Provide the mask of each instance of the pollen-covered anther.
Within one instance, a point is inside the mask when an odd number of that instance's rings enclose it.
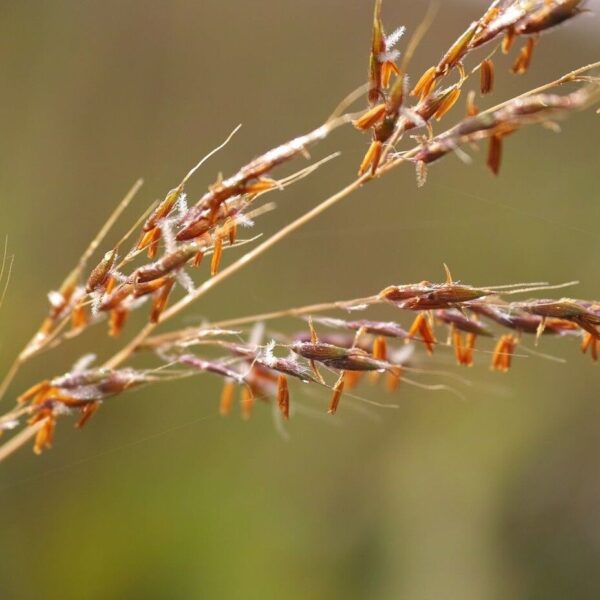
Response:
[[[233,400],[236,386],[234,381],[226,381],[223,387],[220,398],[219,411],[221,416],[226,416],[230,414],[233,403]]]
[[[510,368],[515,349],[518,342],[518,338],[511,334],[502,335],[497,343],[493,353],[491,366],[492,370],[498,370],[502,372],[507,372]]]
[[[463,351],[463,360],[462,364],[466,366],[471,367],[474,361],[473,358],[475,343],[477,335],[473,333],[467,333],[466,338],[465,345]]]
[[[76,428],[81,428],[86,425],[93,415],[98,409],[100,405],[100,401],[93,401],[85,404],[81,409],[81,415],[76,424]]]
[[[344,371],[344,388],[347,390],[351,390],[356,388],[359,384],[363,376],[363,373],[359,371]]]
[[[513,45],[516,38],[516,34],[514,28],[509,28],[506,32],[502,41],[501,47],[503,54],[508,54]]]
[[[141,250],[146,248],[153,242],[156,231],[159,228],[154,228],[147,231],[144,231],[141,236],[136,248],[137,250]],[[160,229],[159,232],[160,235]]]
[[[382,88],[387,89],[389,86],[391,78],[393,74],[399,75],[400,71],[396,65],[392,60],[387,60],[383,62],[381,69],[381,84]]]
[[[36,455],[40,455],[45,448],[51,448],[56,424],[56,418],[51,410],[43,410],[31,419],[30,424],[34,424],[43,420],[43,423],[41,427],[37,432],[34,441],[33,451]]]
[[[424,186],[427,182],[428,170],[427,163],[422,160],[417,160],[415,164],[415,168],[417,187],[420,188]]]
[[[381,103],[371,108],[353,122],[355,128],[362,131],[369,129],[378,122],[383,119],[386,113],[386,103]]]
[[[73,331],[77,331],[84,328],[88,323],[88,318],[83,299],[77,303],[73,309],[71,316],[71,327]]]
[[[363,159],[359,167],[358,174],[360,176],[364,175],[370,168],[372,176],[375,174],[380,162],[382,153],[382,143],[379,141],[373,141]]]
[[[279,185],[276,180],[270,178],[262,177],[251,183],[246,183],[244,188],[244,192],[248,194],[256,194],[274,189],[274,188],[279,187]]]
[[[151,323],[158,323],[160,316],[167,306],[169,296],[176,280],[168,278],[162,286],[162,287],[155,292],[152,305],[150,320]]]
[[[289,419],[289,404],[290,400],[288,384],[287,378],[284,375],[280,374],[277,380],[277,401],[279,409],[286,420]]]
[[[374,9],[372,38],[371,47],[369,73],[369,88],[368,97],[370,104],[374,104],[379,101],[381,93],[382,81],[382,64],[380,60],[381,54],[386,51],[386,45],[385,36],[381,19],[381,0],[376,0]]]
[[[108,325],[108,335],[111,337],[118,337],[122,331],[124,327],[130,312],[127,308],[120,306],[111,310],[109,314]]]
[[[454,327],[452,333],[452,343],[454,350],[457,363],[464,366],[473,366],[473,353],[476,336],[474,333],[468,333],[463,337],[458,328]]]
[[[493,88],[494,80],[494,64],[490,59],[486,59],[481,62],[480,68],[480,91],[481,95],[485,95],[491,92]]]
[[[164,276],[147,282],[140,283],[136,283],[134,287],[134,291],[133,295],[136,299],[153,293],[160,289],[168,283],[173,277],[168,276]]]
[[[526,73],[530,65],[536,40],[536,39],[530,36],[520,51],[511,69],[514,74],[521,75]]]
[[[161,231],[159,227],[157,227],[150,231],[145,234],[140,242],[140,249],[145,248],[147,249],[147,254],[148,258],[153,259],[157,256],[159,243],[161,236]]]
[[[106,252],[99,264],[93,269],[88,278],[85,289],[87,293],[90,293],[101,287],[106,285],[106,283],[110,276],[110,274],[117,256],[116,250],[110,250],[112,251]]]
[[[214,244],[213,253],[211,261],[211,276],[215,276],[218,272],[222,256],[223,246],[223,238],[219,235],[217,235]]]
[[[498,3],[493,3],[488,9],[481,19],[480,18],[478,32],[486,29],[489,25],[500,13],[500,9],[497,4]]]
[[[372,354],[375,359],[384,361],[388,361],[388,355],[387,344],[386,340],[384,336],[377,336],[373,343]]]
[[[426,317],[422,312],[416,318],[408,332],[407,341],[411,339],[416,339],[417,333],[420,337],[420,341],[424,343],[428,354],[432,355],[436,342],[437,344],[435,337]]]
[[[441,74],[446,74],[453,68],[457,66],[462,67],[461,61],[468,49],[478,29],[479,23],[474,21],[465,32],[455,41],[437,66],[436,71]]]
[[[240,405],[242,417],[244,420],[248,420],[251,416],[255,402],[255,396],[250,386],[247,385],[242,388],[241,393]]]
[[[475,116],[480,113],[478,108],[475,101],[476,93],[474,90],[470,90],[467,95],[466,110],[466,116],[471,117]]]
[[[462,90],[458,87],[453,87],[444,95],[435,112],[433,115],[436,120],[439,121],[447,114],[458,100]]]
[[[591,356],[594,361],[598,361],[598,358],[600,346],[600,342],[597,337],[596,337],[589,332],[584,332],[582,341],[581,345],[581,349],[584,354],[589,350]]]
[[[396,391],[401,381],[402,372],[402,368],[399,366],[394,366],[389,369],[387,374],[386,383],[386,389],[389,393]]]
[[[109,293],[104,295],[98,309],[101,311],[109,311],[120,306],[124,300],[133,294],[135,289],[134,285],[130,283],[122,283],[116,287]]]
[[[343,393],[344,387],[344,376],[343,372],[336,382],[333,387],[333,391],[328,411],[329,415],[334,415],[336,412],[341,398]]]
[[[487,165],[490,169],[494,175],[498,175],[500,169],[502,157],[502,137],[498,135],[492,135],[489,140],[489,143],[487,159]]]
[[[437,75],[437,71],[435,65],[426,70],[413,88],[410,93],[411,96],[417,96],[422,99],[429,95],[433,89],[435,85]]]

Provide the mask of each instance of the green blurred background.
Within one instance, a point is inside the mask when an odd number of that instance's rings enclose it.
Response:
[[[292,400],[318,410],[318,416],[298,415],[290,424],[288,441],[277,434],[269,409],[259,406],[250,422],[216,416],[220,382],[208,377],[146,389],[107,403],[82,433],[61,422],[54,450],[35,459],[28,448],[2,466],[0,477],[0,595],[1,599],[324,598],[597,598],[600,594],[600,373],[587,357],[581,357],[575,342],[544,340],[541,350],[567,359],[564,364],[533,357],[518,360],[508,376],[489,372],[486,354],[465,374],[473,384],[461,390],[467,400],[405,386],[398,392],[399,410],[367,409],[345,399],[335,420],[324,416],[328,397],[294,387]],[[227,175],[256,154],[320,123],[343,95],[365,80],[372,2],[355,0],[254,1],[69,0],[6,2],[0,4],[0,238],[7,233],[15,261],[14,277],[0,317],[0,365],[7,365],[46,311],[45,292],[56,286],[124,192],[139,175],[145,178],[144,188],[128,214],[128,222],[180,180],[185,171],[241,121],[243,128],[231,144],[196,175],[189,192],[197,197],[221,170]],[[359,192],[215,290],[178,320],[182,324],[371,293],[388,284],[443,278],[441,262],[448,262],[456,278],[482,285],[527,281],[582,281],[574,296],[599,297],[598,228],[600,213],[598,117],[591,111],[566,121],[560,136],[538,127],[508,139],[501,177],[493,179],[478,152],[469,167],[453,156],[431,169],[428,186],[417,191],[412,168],[401,169]],[[507,58],[498,59],[497,101],[600,58],[599,16],[588,15],[542,39],[527,77],[509,76]],[[279,210],[260,219],[258,229],[270,234],[351,179],[369,140],[347,129],[313,151],[313,159],[339,148],[343,156],[276,198]],[[413,77],[429,66],[486,4],[443,2],[435,23],[412,65]],[[39,378],[62,372],[91,347],[104,356],[116,347],[97,331],[30,364],[13,385],[12,396]],[[387,29],[404,23],[411,33],[425,14],[426,2],[385,1]],[[442,350],[431,364],[443,369],[452,366],[451,353]],[[363,387],[361,394],[389,403],[378,388]],[[289,321],[276,326],[290,332],[300,325]],[[424,384],[445,381],[433,376],[420,376]]]

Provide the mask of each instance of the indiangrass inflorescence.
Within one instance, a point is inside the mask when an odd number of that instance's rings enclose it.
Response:
[[[137,181],[57,291],[49,293],[50,310],[30,342],[21,351],[0,386],[0,397],[5,394],[19,369],[36,356],[54,348],[103,321],[111,337],[123,334],[130,313],[147,305],[148,323],[113,356],[97,367],[93,356],[85,356],[65,374],[38,382],[20,395],[14,408],[0,417],[0,433],[11,430],[12,436],[0,448],[0,461],[32,439],[36,454],[50,446],[58,417],[75,414],[77,427],[83,426],[106,399],[142,385],[208,373],[223,379],[220,413],[228,414],[239,389],[242,414],[249,418],[256,400],[275,401],[283,418],[289,419],[291,379],[330,390],[329,413],[334,414],[363,377],[384,381],[387,390],[393,392],[401,382],[424,386],[410,377],[419,354],[432,355],[438,346],[451,346],[458,365],[472,366],[478,344],[487,346],[493,370],[507,371],[522,344],[523,336],[575,338],[595,361],[599,351],[600,302],[564,298],[515,300],[514,296],[566,288],[540,283],[485,287],[467,285],[454,280],[447,266],[444,282],[392,285],[368,297],[292,308],[158,334],[155,329],[296,230],[359,188],[405,163],[415,166],[418,185],[425,185],[428,165],[452,153],[465,157],[462,147],[487,142],[487,165],[494,174],[499,174],[504,138],[530,125],[554,126],[571,112],[594,106],[600,99],[599,61],[482,112],[478,110],[473,88],[466,95],[466,117],[444,132],[434,134],[433,121],[441,121],[457,103],[475,76],[480,95],[490,94],[494,87],[494,55],[499,48],[506,55],[515,44],[521,44],[510,69],[517,75],[527,73],[540,34],[582,13],[583,0],[495,0],[479,19],[470,24],[435,65],[424,72],[410,91],[408,85],[409,62],[425,33],[430,14],[409,41],[402,57],[395,48],[405,32],[403,27],[386,36],[381,17],[381,0],[376,0],[367,85],[347,96],[324,124],[257,157],[227,179],[219,178],[197,202],[187,203],[186,184],[206,159],[228,143],[236,130],[198,164],[158,203],[152,206],[114,247],[101,249],[105,237],[142,186]],[[310,175],[334,154],[278,180],[275,168],[303,156],[338,127],[349,124],[371,136],[371,143],[354,181],[262,242],[241,233],[274,206],[262,197]],[[416,313],[413,323],[374,320],[368,313],[376,305],[389,305],[400,314]],[[282,336],[266,328],[272,320],[300,318],[301,329],[295,336]],[[129,364],[138,353],[152,354],[158,362],[155,369],[137,369]],[[5,245],[0,264],[0,307],[11,264]],[[355,114],[347,111],[366,91],[368,108]],[[225,255],[241,247],[251,248],[223,268]],[[210,262],[208,279],[195,276],[204,261]],[[334,311],[345,313],[344,318],[322,315]],[[487,52],[467,64],[484,45]],[[94,267],[91,261],[99,249],[102,255]],[[448,334],[440,341],[440,328]],[[411,146],[400,149],[406,139]]]

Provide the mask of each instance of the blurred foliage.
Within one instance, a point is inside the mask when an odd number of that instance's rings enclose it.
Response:
[[[38,460],[26,451],[3,466],[0,476],[0,597],[5,598],[317,598],[597,598],[600,590],[600,503],[598,369],[571,344],[545,340],[541,350],[567,358],[565,365],[535,357],[519,360],[507,376],[489,372],[485,353],[468,375],[467,401],[404,386],[398,393],[399,409],[358,412],[345,400],[335,419],[325,417],[326,398],[294,388],[292,398],[321,413],[292,420],[288,442],[278,437],[267,409],[259,407],[250,423],[217,417],[218,383],[208,377],[132,393],[105,406],[82,433],[60,424],[55,448]],[[218,172],[230,173],[250,157],[321,122],[344,94],[365,80],[372,8],[370,1],[247,2],[130,0],[2,3],[0,25],[0,126],[0,236],[7,232],[16,260],[14,278],[0,318],[0,364],[6,364],[31,333],[45,310],[45,292],[57,285],[128,186],[141,174],[147,182],[128,219],[172,186],[196,160],[242,121],[243,131],[193,180],[192,195],[199,194]],[[460,280],[483,285],[535,280],[582,280],[574,295],[600,297],[598,258],[598,117],[591,113],[573,116],[559,136],[540,128],[509,138],[501,177],[494,180],[478,154],[470,167],[451,157],[431,170],[428,186],[417,191],[412,169],[401,170],[369,186],[291,238],[195,306],[179,323],[246,314],[316,301],[356,297],[393,283],[441,279],[444,260]],[[543,37],[527,77],[509,76],[507,59],[500,59],[495,99],[501,100],[598,58],[598,15]],[[369,140],[351,130],[340,132],[313,156],[341,148],[344,156],[277,198],[279,210],[259,220],[259,230],[270,233],[351,179]],[[412,67],[413,77],[431,64],[482,7],[445,2]],[[115,346],[94,333],[29,365],[14,384],[14,394],[38,378],[60,372],[91,345],[102,356]],[[386,1],[385,22],[415,29],[427,5]],[[441,351],[434,364],[449,368],[452,357]],[[374,387],[363,394],[387,402]]]

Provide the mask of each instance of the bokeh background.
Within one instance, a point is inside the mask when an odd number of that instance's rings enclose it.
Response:
[[[36,459],[28,449],[3,465],[0,474],[0,595],[3,599],[330,598],[597,598],[600,593],[600,372],[571,342],[545,341],[540,349],[567,360],[561,364],[538,357],[520,358],[507,376],[489,372],[486,354],[465,375],[472,385],[459,387],[466,399],[402,386],[397,410],[378,409],[345,400],[336,419],[325,417],[327,397],[294,387],[292,399],[317,412],[292,419],[287,440],[278,435],[269,409],[259,406],[250,422],[216,416],[220,383],[209,377],[144,389],[108,403],[82,433],[61,422],[54,450]],[[0,3],[0,238],[8,234],[15,272],[0,318],[0,365],[6,366],[45,314],[46,292],[57,285],[133,180],[143,175],[146,184],[116,236],[240,121],[244,126],[232,143],[203,169],[189,187],[195,197],[222,171],[227,175],[256,154],[320,123],[342,96],[365,80],[372,5],[368,0],[241,1],[72,0],[5,2]],[[479,152],[469,167],[453,156],[431,169],[428,186],[417,191],[413,169],[400,170],[360,191],[206,296],[177,321],[182,324],[371,293],[388,284],[441,278],[444,261],[462,281],[483,285],[527,281],[582,281],[574,296],[600,296],[598,249],[600,213],[598,116],[591,111],[566,121],[560,136],[538,127],[508,139],[501,177],[490,176]],[[600,18],[592,13],[542,39],[527,77],[509,76],[507,59],[499,58],[496,100],[502,100],[600,57]],[[260,219],[258,229],[270,234],[351,179],[369,140],[347,129],[313,152],[314,159],[339,149],[343,156],[276,198],[279,210]],[[414,76],[430,65],[487,3],[444,2],[411,67]],[[62,372],[80,355],[93,349],[103,357],[116,347],[99,330],[30,364],[13,384],[12,396],[41,377]],[[426,2],[385,1],[387,29],[404,23],[413,32],[426,10]],[[360,392],[374,400],[392,402],[379,389],[366,386]],[[450,353],[442,350],[431,365],[453,369]],[[278,323],[281,331],[293,331],[299,323]],[[422,383],[440,383],[439,377],[422,375]]]

